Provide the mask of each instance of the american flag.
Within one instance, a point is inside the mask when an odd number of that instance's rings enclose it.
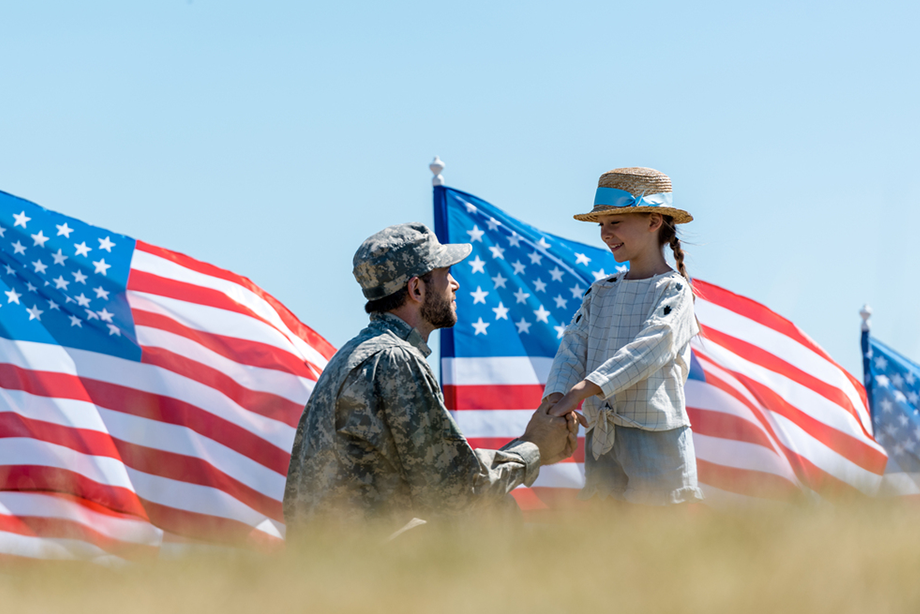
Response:
[[[920,366],[871,336],[867,326],[862,335],[862,343],[865,384],[868,391],[877,441],[887,449],[889,456],[879,496],[906,496],[914,499],[920,497]]]
[[[52,212],[28,201],[0,192],[0,491],[0,556],[107,559],[152,555],[186,543],[279,544],[285,535],[281,503],[294,429],[320,371],[334,351],[331,345],[248,279],[180,254]]]
[[[691,375],[685,389],[692,426],[701,486],[711,505],[728,505],[766,499],[791,500],[842,491],[876,495],[886,461],[885,450],[874,441],[864,388],[797,327],[760,304],[713,285],[696,280],[696,312],[704,333],[694,339]],[[530,414],[538,405],[560,338],[590,284],[623,269],[609,252],[549,234],[516,219],[491,204],[465,192],[442,186],[434,187],[435,230],[442,242],[468,242],[474,246],[471,256],[451,270],[461,286],[457,296],[459,323],[452,329],[441,329],[441,373],[446,403],[474,447],[496,448],[523,432]],[[571,499],[583,482],[583,448],[570,461],[542,468],[534,487],[513,492],[522,507],[532,510],[551,508]]]

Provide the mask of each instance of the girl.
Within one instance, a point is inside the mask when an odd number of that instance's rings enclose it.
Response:
[[[578,220],[599,223],[602,241],[610,248],[617,262],[629,262],[629,271],[593,283],[564,334],[545,388],[542,408],[551,407],[550,414],[561,416],[573,412],[583,400],[584,417],[578,416],[586,428],[585,485],[580,498],[608,498],[649,505],[667,505],[703,499],[697,484],[695,456],[683,388],[690,369],[690,339],[699,332],[693,309],[694,298],[675,225],[693,220],[689,213],[671,206],[672,186],[667,175],[649,168],[620,168],[601,175],[592,212],[573,216]],[[670,245],[679,273],[671,269],[664,258],[663,246]]]

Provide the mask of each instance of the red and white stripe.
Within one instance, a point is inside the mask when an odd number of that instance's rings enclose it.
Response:
[[[335,349],[274,299],[247,279],[174,252],[137,242],[127,289],[143,357],[140,363],[96,353],[37,343],[0,340],[0,488],[0,516],[0,553],[9,555],[94,558],[159,548],[165,535],[221,543],[279,543],[284,533],[281,501],[295,426],[317,378]],[[127,533],[99,528],[108,526],[132,527]]]
[[[696,280],[696,311],[704,332],[692,344],[706,375],[706,382],[689,380],[686,390],[698,462],[699,476],[708,497],[715,502],[756,498],[784,499],[801,494],[857,493],[873,496],[878,492],[887,457],[883,447],[874,442],[866,395],[862,384],[831,359],[826,352],[795,325],[756,302],[707,283]]]
[[[795,325],[760,304],[708,283],[696,281],[696,312],[703,331],[692,343],[707,381],[689,380],[686,386],[687,405],[693,429],[700,483],[710,504],[721,505],[768,499],[783,500],[840,492],[876,495],[886,463],[885,449],[874,441],[864,388]],[[539,404],[552,359],[525,357],[496,357],[443,359],[442,374],[446,403],[474,447],[498,447],[523,432],[531,413]],[[568,499],[583,482],[583,449],[571,461],[543,468],[534,488],[514,491],[521,505],[531,509],[550,507],[561,497]]]

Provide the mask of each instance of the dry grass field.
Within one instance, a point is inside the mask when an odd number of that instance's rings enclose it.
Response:
[[[309,612],[535,612],[789,613],[920,612],[920,509],[907,506],[876,503],[811,509],[793,509],[724,514],[701,509],[676,512],[636,509],[599,514],[573,513],[554,524],[525,526],[518,530],[497,527],[461,528],[442,533],[423,527],[383,546],[377,535],[355,536],[345,545],[331,532],[324,532],[299,549],[276,554],[223,554],[144,562],[116,569],[90,564],[44,563],[6,566],[0,573],[0,611],[19,614],[60,612],[102,614],[196,612],[242,613]]]

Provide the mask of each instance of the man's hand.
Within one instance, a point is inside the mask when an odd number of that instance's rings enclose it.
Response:
[[[543,399],[539,407],[538,406],[538,411],[549,411],[557,402],[563,398],[563,394],[557,392],[550,395]]]
[[[533,415],[524,433],[519,439],[536,444],[540,450],[541,465],[552,464],[570,456],[574,451],[577,444],[577,423],[572,415],[564,417],[559,417],[548,415],[549,405],[544,408],[545,402]]]

